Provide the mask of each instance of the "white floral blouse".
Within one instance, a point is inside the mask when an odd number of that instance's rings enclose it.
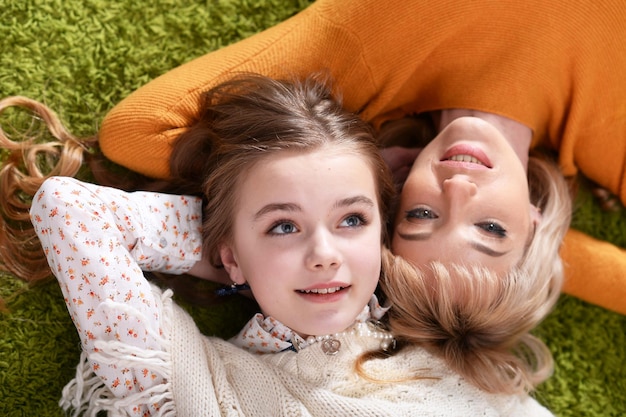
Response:
[[[71,317],[79,333],[83,349],[89,357],[98,351],[97,342],[114,340],[143,349],[162,350],[161,334],[154,334],[147,329],[160,329],[160,299],[154,297],[150,285],[143,275],[142,270],[182,273],[191,268],[201,257],[201,202],[200,198],[145,192],[126,193],[120,190],[81,182],[73,178],[53,177],[45,182],[34,198],[31,210],[31,219],[53,272],[59,282]],[[123,361],[109,364],[93,360],[91,364],[92,371],[104,381],[115,396],[122,397],[148,389],[163,382],[163,377],[155,369],[126,367]],[[153,405],[142,407],[129,405],[137,415],[152,415],[161,406],[156,400]],[[140,312],[141,316],[127,314],[122,308],[106,308],[109,301],[131,305]]]

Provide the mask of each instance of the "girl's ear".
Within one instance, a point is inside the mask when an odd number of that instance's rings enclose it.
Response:
[[[220,257],[223,265],[225,269],[229,275],[231,280],[235,283],[240,285],[245,283],[246,281],[242,271],[238,264],[236,255],[230,246],[225,245],[220,248]]]
[[[542,216],[541,209],[532,204],[531,205],[531,211],[530,209],[531,215],[531,220],[533,224],[535,227],[540,224],[542,220]]]

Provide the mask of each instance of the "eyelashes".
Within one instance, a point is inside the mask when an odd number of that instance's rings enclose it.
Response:
[[[507,235],[507,230],[499,222],[489,220],[476,223],[474,225],[490,236],[498,238],[505,238]],[[419,208],[412,209],[405,212],[405,216],[408,221],[412,220],[425,221],[438,219],[439,215],[430,208],[422,207],[417,207]]]
[[[437,219],[439,216],[435,212],[430,209],[426,208],[420,207],[413,209],[406,212],[406,218],[409,219],[427,220],[432,219]]]
[[[296,225],[292,222],[287,220],[281,220],[273,224],[268,231],[267,234],[274,235],[285,235],[295,233],[297,233],[299,230]]]
[[[271,235],[282,236],[297,233],[301,231],[301,230],[292,219],[281,219],[272,223],[272,224],[267,231],[266,234]],[[366,226],[370,224],[370,220],[368,215],[364,213],[352,213],[343,217],[339,224],[338,228],[354,229]]]
[[[499,224],[495,222],[482,222],[475,225],[477,226],[489,234],[495,236],[499,238],[503,238],[507,236],[507,231]]]
[[[351,228],[364,226],[368,224],[369,224],[369,220],[364,214],[354,213],[349,215],[343,220],[341,224],[345,224],[344,228],[345,227],[349,227]]]

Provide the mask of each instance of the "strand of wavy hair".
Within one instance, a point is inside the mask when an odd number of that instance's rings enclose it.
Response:
[[[386,256],[384,262],[386,273],[380,284],[392,307],[388,314],[390,329],[401,345],[416,345],[428,350],[445,361],[448,366],[480,389],[494,393],[518,393],[531,391],[551,374],[553,365],[552,357],[545,344],[529,332],[538,324],[532,311],[546,303],[546,293],[536,296],[532,293],[544,287],[544,279],[531,277],[519,269],[500,277],[485,268],[436,263],[416,268],[399,257]],[[417,377],[437,377],[419,372]]]
[[[11,108],[29,110],[32,114],[32,123],[26,131],[10,135],[0,126],[0,146],[5,154],[0,170],[0,269],[9,272],[30,283],[37,282],[51,275],[44,253],[32,227],[29,214],[32,198],[45,179],[51,176],[75,176],[83,164],[85,152],[88,148],[87,141],[83,141],[74,136],[64,127],[56,113],[40,102],[21,96],[13,96],[0,100],[0,115]],[[43,133],[36,126],[39,120],[43,122],[53,139],[49,140],[42,139]]]

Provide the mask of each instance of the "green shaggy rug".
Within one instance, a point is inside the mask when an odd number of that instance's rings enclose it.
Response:
[[[95,133],[105,113],[130,92],[166,71],[195,57],[248,36],[283,20],[310,4],[308,0],[161,0],[147,1],[123,0],[3,0],[0,11],[0,96],[24,95],[44,102],[57,111],[68,127],[76,134],[85,136]],[[8,301],[9,312],[0,313],[0,416],[63,416],[57,404],[63,386],[72,378],[79,355],[79,341],[65,308],[59,288],[54,281],[30,289],[10,275],[0,274],[0,296]],[[626,318],[564,295],[556,309],[537,331],[550,347],[556,359],[556,374],[536,391],[536,397],[558,416],[626,416]],[[575,227],[626,248],[626,211],[608,214],[600,210],[584,186],[575,215]],[[203,332],[229,337],[249,317],[248,302],[234,298],[226,304],[210,308],[190,308]]]

